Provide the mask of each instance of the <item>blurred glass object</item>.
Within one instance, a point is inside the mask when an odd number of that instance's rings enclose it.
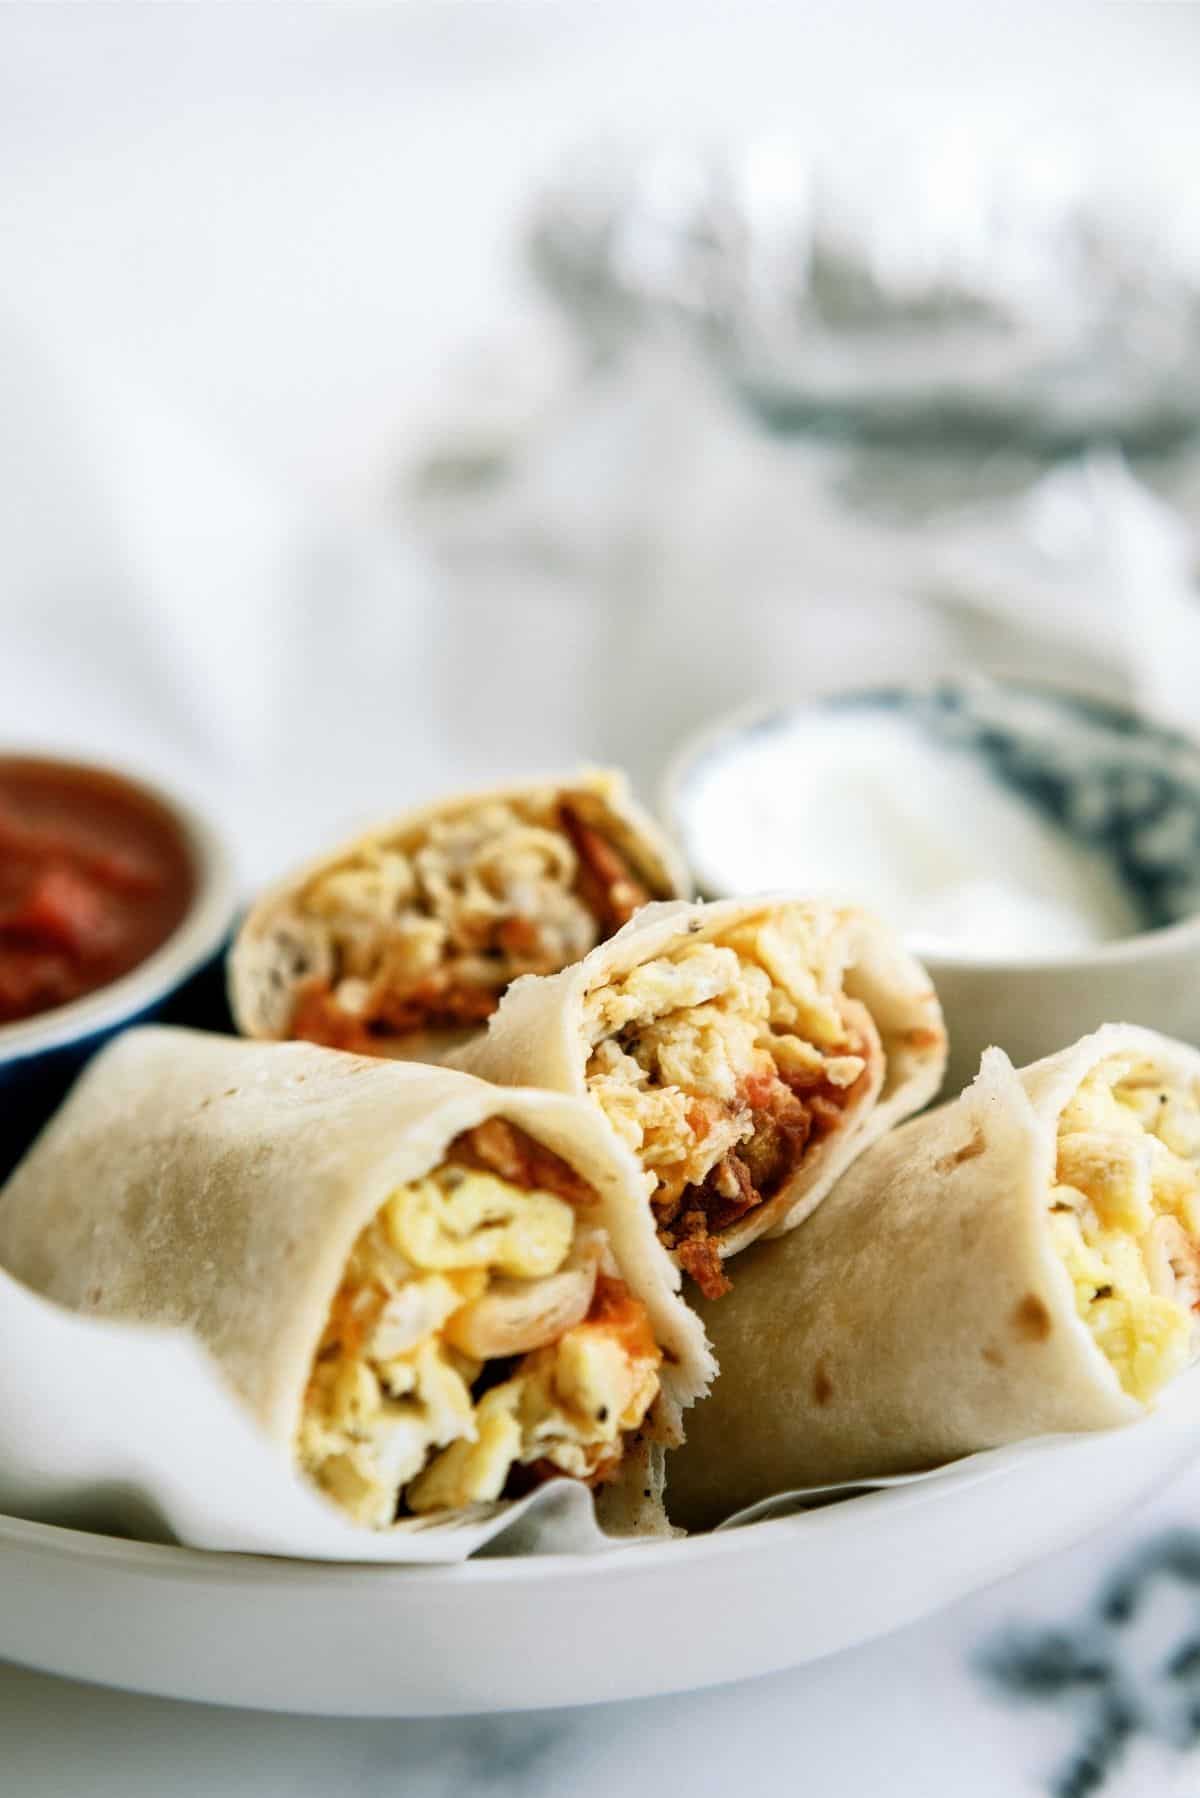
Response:
[[[551,302],[469,362],[440,397],[440,424],[407,482],[412,511],[472,614],[458,657],[498,666],[485,621],[493,619],[555,666],[551,689],[569,692],[576,741],[652,783],[680,738],[734,707],[851,686],[976,671],[1046,679],[1142,705],[1192,729],[1200,642],[1195,535],[1187,521],[1200,497],[1200,213],[1187,190],[1185,160],[1154,181],[1131,156],[961,127],[871,143],[855,121],[841,147],[758,141],[716,152],[674,146],[637,154],[606,148],[571,162],[529,215],[524,248]]]
[[[1015,445],[1060,454],[1100,437],[1138,448],[1171,443],[1200,422],[1200,217],[1185,157],[1167,178],[1146,168],[1133,147],[1024,133],[1007,138],[976,124],[833,146],[757,140],[719,153],[667,146],[638,158],[608,150],[580,158],[544,196],[531,226],[529,251],[539,275],[592,340],[609,352],[649,325],[685,325],[699,336],[712,360],[765,422],[778,429],[842,431],[873,439]]]

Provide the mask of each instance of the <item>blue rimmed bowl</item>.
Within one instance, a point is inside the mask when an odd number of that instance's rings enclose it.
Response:
[[[910,729],[924,750],[986,778],[1092,868],[1102,868],[1108,891],[1120,894],[1125,926],[1107,940],[1068,949],[1034,942],[1015,954],[980,943],[955,953],[913,930],[907,939],[934,978],[947,1018],[951,1051],[946,1090],[953,1092],[975,1076],[983,1048],[997,1042],[1020,1065],[1060,1048],[1105,1021],[1131,1021],[1192,1041],[1200,1041],[1200,745],[1129,708],[1090,695],[1026,681],[973,677],[818,696],[800,705],[737,715],[682,746],[667,772],[663,805],[704,894],[717,896],[767,885],[827,890],[829,881],[806,876],[802,834],[787,846],[788,874],[778,864],[764,880],[759,866],[739,866],[722,847],[712,794],[719,778],[727,807],[735,770],[753,756],[759,780],[775,749],[791,732],[845,727],[846,719],[897,721]],[[828,863],[814,851],[813,870]],[[870,904],[870,892],[851,895]]]
[[[111,1036],[133,1024],[158,1019],[191,1023],[200,1027],[229,1028],[224,998],[223,961],[235,918],[237,895],[232,859],[218,831],[184,798],[124,769],[68,757],[21,750],[23,756],[60,764],[64,769],[113,777],[169,814],[182,835],[192,864],[193,886],[189,907],[171,935],[131,972],[90,994],[27,1019],[0,1025],[0,1179],[4,1178],[60,1101],[85,1063]]]

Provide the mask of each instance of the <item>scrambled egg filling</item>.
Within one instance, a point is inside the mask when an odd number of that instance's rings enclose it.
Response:
[[[578,959],[621,924],[649,897],[613,843],[585,821],[577,803],[550,790],[505,801],[486,801],[451,816],[432,819],[416,843],[373,842],[341,865],[315,877],[299,902],[308,978],[297,992],[288,1033],[348,1048],[366,1048],[371,1024],[394,1035],[429,1025],[477,1024],[491,1014],[508,983],[523,973],[552,973]]]
[[[643,1308],[617,1277],[602,1233],[581,1224],[574,1204],[556,1192],[518,1185],[453,1153],[439,1168],[393,1194],[356,1241],[312,1370],[298,1436],[299,1465],[325,1492],[363,1526],[385,1528],[401,1515],[499,1499],[521,1467],[527,1485],[559,1472],[593,1483],[616,1470],[626,1433],[639,1427],[658,1392],[660,1355]]]
[[[1074,1286],[1076,1307],[1128,1393],[1145,1403],[1200,1352],[1200,1089],[1160,1078],[1151,1064],[1133,1057],[1112,1057],[1093,1070],[1064,1111],[1059,1123],[1056,1182],[1050,1198],[1053,1235]]]
[[[781,1188],[813,1143],[835,1128],[867,1069],[865,1045],[847,1017],[841,994],[844,971],[834,913],[790,906],[732,927],[714,940],[690,941],[590,994],[584,1006],[591,1048],[587,1071],[589,1090],[640,1160],[662,1238],[711,1297],[726,1289],[714,1243],[719,1232]]]

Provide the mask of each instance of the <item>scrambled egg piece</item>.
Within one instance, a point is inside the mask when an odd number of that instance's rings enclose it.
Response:
[[[417,1513],[444,1507],[458,1508],[477,1500],[499,1498],[513,1461],[542,1460],[555,1470],[586,1480],[619,1457],[622,1433],[637,1428],[658,1391],[657,1351],[635,1355],[602,1324],[583,1322],[552,1345],[528,1357],[516,1377],[485,1394],[479,1406],[476,1439],[459,1441],[440,1455],[409,1489],[408,1502]]]
[[[843,974],[832,913],[813,914],[794,905],[732,927],[715,941],[688,942],[588,995],[584,1013],[592,1047],[587,1070],[589,1090],[644,1166],[646,1190],[659,1210],[675,1205],[686,1188],[702,1186],[725,1157],[756,1136],[761,1124],[752,1093],[784,1080],[794,1092],[823,1086],[845,1093],[863,1074],[866,1062],[847,1029],[839,1004]]]
[[[449,1162],[392,1195],[355,1244],[312,1372],[298,1435],[298,1457],[303,1470],[359,1523],[376,1528],[392,1524],[401,1500],[412,1513],[499,1498],[515,1463],[540,1464],[589,1480],[619,1460],[623,1432],[639,1425],[657,1394],[660,1357],[641,1306],[617,1280],[597,1270],[603,1256],[594,1231],[578,1232],[573,1206],[553,1192],[522,1188],[486,1171]],[[472,1391],[486,1364],[455,1345],[497,1327],[496,1308],[513,1302],[543,1330],[513,1365],[505,1355],[506,1378],[476,1399]],[[564,1311],[561,1294],[574,1273],[578,1303]],[[577,1258],[584,1242],[591,1257]]]
[[[304,911],[325,921],[336,946],[342,977],[376,978],[386,961],[394,975],[412,977],[430,973],[448,955],[474,963],[492,946],[497,924],[517,915],[536,924],[544,951],[568,962],[595,945],[596,920],[575,891],[579,861],[569,839],[553,824],[553,805],[548,795],[545,804],[491,801],[450,817],[432,819],[422,840],[408,852],[378,843],[365,846],[351,861],[317,877],[304,896]],[[523,967],[532,958],[515,938],[506,948],[514,961]]]
[[[442,1169],[439,1177],[418,1181],[388,1201],[382,1217],[391,1243],[417,1268],[442,1270],[485,1266],[520,1278],[548,1275],[560,1268],[571,1246],[575,1224],[574,1212],[566,1201],[548,1192],[524,1191],[491,1173]]]
[[[300,896],[294,926],[303,941],[298,982],[280,1026],[286,1032],[371,1052],[367,1026],[375,1022],[399,1033],[418,1028],[430,1016],[443,1023],[478,1024],[492,1012],[506,986],[522,973],[552,973],[582,957],[650,897],[613,841],[585,821],[580,797],[546,787],[503,801],[489,799],[449,816],[433,817],[415,839],[369,842],[342,863],[315,876]]]
[[[1051,1193],[1051,1224],[1055,1240],[1073,1284],[1077,1309],[1128,1393],[1146,1403],[1200,1351],[1200,1092],[1157,1078],[1153,1067],[1132,1057],[1112,1057],[1091,1072],[1063,1112],[1058,1131],[1057,1183]]]

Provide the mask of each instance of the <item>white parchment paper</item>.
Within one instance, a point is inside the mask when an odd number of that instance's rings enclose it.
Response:
[[[262,1435],[225,1387],[208,1356],[185,1332],[80,1317],[41,1298],[0,1270],[0,1510],[23,1518],[180,1543],[196,1548],[336,1562],[423,1564],[461,1562],[473,1554],[591,1554],[629,1546],[638,1539],[608,1537],[596,1521],[591,1492],[572,1480],[553,1480],[519,1501],[477,1506],[450,1520],[408,1520],[383,1533],[355,1527],[298,1477],[283,1452]],[[717,1527],[723,1531],[804,1512],[871,1491],[938,1482],[958,1485],[999,1476],[1029,1456],[1053,1454],[1080,1436],[1035,1438],[920,1473],[873,1478],[776,1494],[732,1515]],[[1130,1429],[1192,1431],[1200,1445],[1200,1371],[1198,1366],[1173,1384],[1156,1411]]]
[[[222,1382],[207,1354],[185,1332],[81,1317],[43,1299],[0,1270],[0,1509],[16,1516],[180,1542],[198,1548],[346,1562],[430,1563],[462,1561],[486,1544],[495,1552],[590,1553],[621,1545],[600,1531],[589,1490],[568,1479],[551,1481],[517,1502],[477,1506],[450,1521],[411,1520],[383,1533],[360,1528],[345,1519],[294,1472],[285,1454],[261,1434]]]
[[[1098,1432],[1076,1432],[1036,1436],[1001,1447],[985,1450],[927,1470],[782,1492],[769,1496],[730,1515],[716,1526],[717,1531],[726,1531],[777,1518],[794,1516],[869,1492],[936,1483],[957,1488],[1009,1472],[1024,1461],[1059,1453],[1065,1448],[1095,1439]],[[1200,1363],[1173,1380],[1154,1409],[1121,1430],[1099,1433],[1130,1438],[1130,1452],[1137,1453],[1145,1444],[1147,1433],[1178,1435],[1200,1455]]]

